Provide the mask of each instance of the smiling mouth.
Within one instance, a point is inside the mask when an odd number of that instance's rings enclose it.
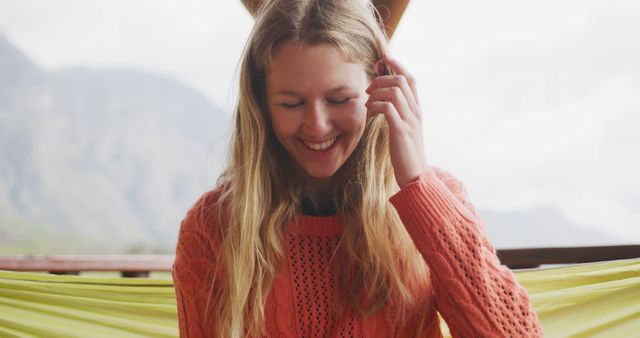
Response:
[[[335,138],[319,143],[314,143],[303,140],[302,141],[303,143],[308,149],[316,151],[323,151],[328,149],[334,145],[338,138],[339,137],[335,137]]]

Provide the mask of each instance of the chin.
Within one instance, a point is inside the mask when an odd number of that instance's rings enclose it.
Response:
[[[327,179],[333,177],[337,171],[337,169],[335,170],[311,170],[313,171],[305,170],[308,176],[309,176],[316,179]]]

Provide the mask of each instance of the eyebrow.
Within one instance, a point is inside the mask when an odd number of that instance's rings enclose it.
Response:
[[[302,96],[301,94],[293,90],[282,90],[275,93],[273,94],[276,95],[297,96]],[[331,89],[326,92],[328,94],[334,93],[342,91],[347,90],[350,88],[344,85],[340,85]]]

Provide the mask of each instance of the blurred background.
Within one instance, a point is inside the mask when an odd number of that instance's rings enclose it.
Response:
[[[237,64],[253,21],[239,1],[57,0],[0,0],[0,253],[173,253],[181,218],[200,195],[213,187],[225,161],[231,111],[235,105]],[[425,117],[424,126],[428,160],[462,180],[487,224],[491,241],[499,248],[640,243],[640,34],[640,2],[629,0],[452,1],[411,1],[394,36],[390,52],[416,76]]]

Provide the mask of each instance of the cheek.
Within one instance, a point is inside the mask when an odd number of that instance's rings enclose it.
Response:
[[[280,114],[271,114],[271,127],[276,138],[283,146],[287,144],[290,140],[290,138],[296,134],[297,128],[296,123],[293,119],[285,117]]]
[[[285,118],[280,114],[271,114],[270,116],[271,120],[271,123],[273,131],[277,138],[280,139],[290,133],[290,128],[291,130],[290,124],[286,118]]]
[[[343,115],[344,117],[342,123],[344,127],[345,131],[347,131],[358,134],[362,133],[365,127],[367,118],[366,114],[367,114],[366,108],[363,104],[362,107],[358,106],[352,108],[348,114]]]

